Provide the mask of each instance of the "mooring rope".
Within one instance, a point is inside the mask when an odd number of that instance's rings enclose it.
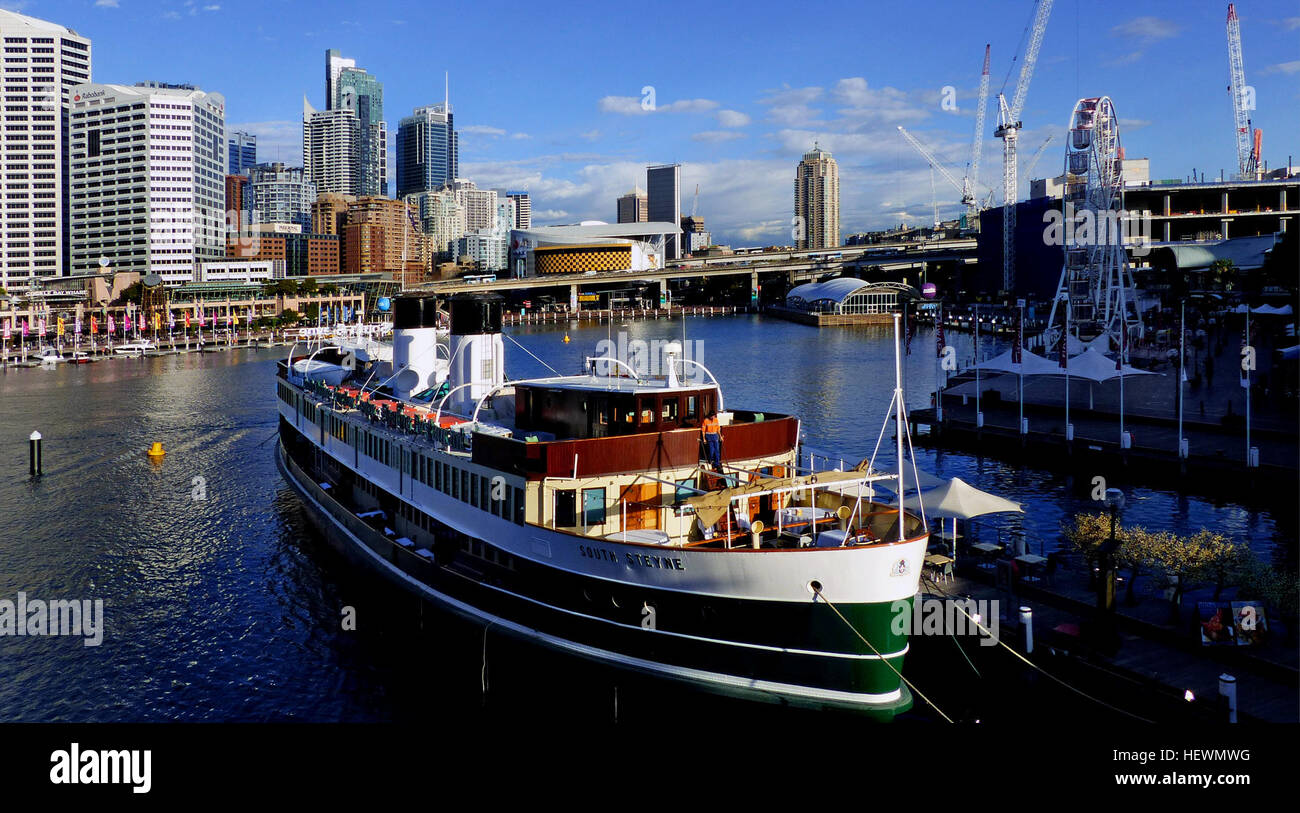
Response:
[[[813,588],[816,596],[822,599],[849,628],[861,640],[880,658],[882,662],[894,672],[902,682],[906,685],[919,697],[928,704],[948,723],[955,722],[923,693],[883,656],[877,648],[864,636],[853,625],[824,594],[819,585]]]

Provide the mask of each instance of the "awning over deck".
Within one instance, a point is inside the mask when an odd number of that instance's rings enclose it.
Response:
[[[702,525],[711,526],[723,519],[731,502],[736,500],[811,488],[821,488],[838,484],[867,483],[894,478],[894,475],[856,470],[844,471],[826,471],[811,475],[788,477],[758,478],[731,488],[726,488],[689,498],[684,502],[694,509]]]

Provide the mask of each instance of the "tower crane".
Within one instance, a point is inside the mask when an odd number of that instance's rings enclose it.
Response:
[[[964,180],[963,202],[968,208],[968,226],[973,228],[977,209],[974,189],[978,185],[979,167],[982,155],[982,149],[989,85],[990,45],[986,45],[978,97],[972,153],[967,176]]]
[[[699,185],[697,184],[695,188],[695,192],[690,217],[694,218],[697,212],[699,196]]]
[[[1227,32],[1230,75],[1230,90],[1233,102],[1235,136],[1238,165],[1238,179],[1243,180],[1254,180],[1259,162],[1258,145],[1261,140],[1261,133],[1256,129],[1253,146],[1251,142],[1251,123],[1248,109],[1247,88],[1244,75],[1244,63],[1239,20],[1236,13],[1234,3],[1229,3],[1227,15]]]
[[[1012,291],[1015,283],[1014,233],[1015,221],[1015,205],[1017,197],[1017,135],[1022,126],[1020,117],[1054,0],[1037,0],[1037,6],[1029,38],[1012,102],[1009,106],[1003,93],[999,93],[999,123],[994,135],[1003,141],[1003,291]]]

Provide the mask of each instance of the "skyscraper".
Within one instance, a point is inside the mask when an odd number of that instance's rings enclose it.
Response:
[[[648,212],[648,202],[646,193],[635,187],[633,191],[617,198],[617,223],[630,223],[645,222],[649,221]]]
[[[514,205],[514,229],[526,230],[532,228],[531,213],[531,202],[529,193],[516,191],[506,192],[506,196]]]
[[[6,10],[0,10],[0,32],[5,44],[6,136],[0,152],[0,189],[6,209],[0,231],[0,287],[14,293],[28,290],[34,278],[61,275],[69,253],[69,110],[72,86],[91,81],[91,40],[66,27]]]
[[[478,189],[474,182],[466,179],[456,179],[451,185],[455,193],[457,202],[464,208],[466,232],[473,232],[482,229],[490,229],[494,227],[497,211],[497,190]]]
[[[356,195],[360,185],[356,158],[360,127],[355,111],[343,109],[316,111],[304,97],[303,130],[303,160],[307,177],[315,186],[318,193],[331,192]]]
[[[356,68],[355,59],[343,58],[337,49],[327,49],[326,54],[325,70],[326,90],[325,98],[326,102],[326,110],[333,110],[337,105],[337,82],[341,71],[345,68]]]
[[[114,270],[159,274],[167,285],[191,281],[197,263],[215,261],[225,256],[225,173],[228,145],[224,120],[224,96],[191,87],[144,83],[136,86],[84,84],[72,88],[71,139],[71,269],[76,273],[99,272],[99,259],[106,258]]]
[[[383,115],[383,87],[377,78],[363,70],[353,67],[343,67],[339,72],[335,86],[336,99],[332,110],[349,110],[355,113],[358,123],[356,153],[358,194],[366,196],[386,196],[388,191],[387,182],[387,130]]]
[[[302,226],[304,232],[310,233],[312,228],[312,205],[317,196],[315,185],[305,177],[305,170],[300,167],[289,167],[279,162],[256,165],[248,169],[249,185],[252,200],[251,207],[258,223],[292,223]]]
[[[647,173],[647,215],[650,222],[667,222],[678,228],[681,216],[680,205],[680,164],[649,166]],[[665,258],[669,260],[681,258],[678,234],[668,234],[665,243]]]
[[[245,175],[248,168],[257,164],[257,136],[250,133],[239,131],[230,132],[229,143],[229,161],[228,174],[235,175]]]
[[[830,154],[815,144],[813,149],[804,155],[798,166],[795,182],[795,203],[796,231],[796,236],[797,247],[802,249],[813,248],[830,248],[840,246],[839,184],[837,163]]]
[[[402,197],[411,194],[436,190],[456,179],[459,170],[458,135],[454,128],[454,116],[447,101],[443,103],[417,108],[411,116],[401,119],[396,141],[397,161],[397,196]]]

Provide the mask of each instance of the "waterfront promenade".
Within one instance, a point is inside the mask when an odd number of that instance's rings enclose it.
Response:
[[[956,577],[935,582],[928,573],[920,588],[926,598],[970,597],[976,600],[1000,600],[1008,616],[1000,621],[1000,639],[1024,654],[1024,632],[1018,628],[1019,607],[1032,609],[1034,652],[1029,659],[1060,678],[1067,669],[1072,682],[1086,675],[1089,691],[1140,716],[1156,716],[1157,705],[1176,712],[1187,690],[1193,692],[1195,707],[1188,707],[1188,715],[1214,722],[1227,722],[1217,694],[1219,675],[1226,673],[1237,678],[1240,720],[1300,723],[1300,661],[1294,641],[1295,633],[1271,618],[1269,638],[1259,646],[1203,646],[1199,640],[1196,602],[1212,599],[1213,587],[1193,587],[1183,598],[1175,621],[1171,603],[1153,590],[1154,580],[1139,578],[1134,606],[1125,604],[1126,583],[1120,579],[1111,624],[1101,626],[1088,567],[1078,555],[1059,556],[1053,574],[1047,578],[1041,569],[1031,580],[1015,577],[1013,595],[998,588],[991,560],[980,567],[975,553],[959,552]],[[1131,705],[1140,693],[1160,700],[1148,710]],[[990,649],[986,658],[1014,659],[1011,654]],[[966,650],[972,654],[987,651],[964,640]],[[1222,600],[1235,598],[1231,586],[1223,591]],[[1107,625],[1114,630],[1113,636],[1100,631]]]

